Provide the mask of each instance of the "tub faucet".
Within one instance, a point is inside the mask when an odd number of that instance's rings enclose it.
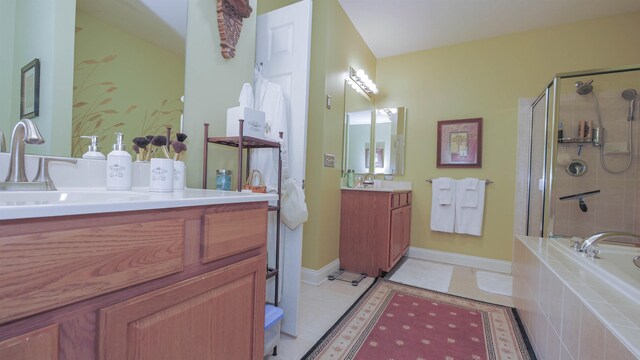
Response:
[[[17,123],[13,130],[10,148],[10,157],[9,170],[5,182],[28,182],[25,172],[25,155],[24,144],[42,144],[44,141],[37,127],[33,121],[29,119],[23,119]]]
[[[640,240],[640,235],[635,234],[626,232],[612,231],[607,232],[602,232],[595,234],[584,240],[579,244],[577,246],[577,250],[584,253],[597,255],[592,248],[595,245],[599,242],[609,238],[616,237],[629,237],[634,238]]]

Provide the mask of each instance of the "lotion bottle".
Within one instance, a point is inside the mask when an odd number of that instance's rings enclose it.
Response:
[[[113,150],[107,156],[106,190],[130,190],[132,183],[132,158],[130,154],[125,151],[124,138],[123,133],[116,133],[116,142],[113,146]]]
[[[87,152],[83,154],[82,158],[87,159],[91,159],[104,160],[106,156],[99,151],[100,147],[98,145],[98,136],[94,135],[91,136],[79,136],[82,138],[86,138],[91,139],[91,145],[88,146],[88,150]]]

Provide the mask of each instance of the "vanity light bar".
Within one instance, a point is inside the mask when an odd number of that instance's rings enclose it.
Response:
[[[378,93],[378,89],[376,85],[368,76],[362,69],[356,70],[350,67],[350,76],[351,80],[355,83],[366,93],[370,95]]]

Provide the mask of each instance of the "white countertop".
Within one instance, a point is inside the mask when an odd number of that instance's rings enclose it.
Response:
[[[363,187],[358,187],[350,188],[345,186],[341,186],[341,190],[365,191],[382,192],[403,192],[412,191],[412,183],[408,181],[395,181],[379,180],[375,180],[373,186]]]
[[[341,190],[359,191],[374,192],[402,192],[413,191],[410,189],[401,189],[383,188],[365,187],[359,188],[355,188],[341,187]]]
[[[244,192],[190,189],[168,193],[150,193],[147,188],[138,188],[131,191],[108,191],[101,189],[81,188],[56,191],[0,191],[0,220],[13,220],[17,219],[89,214],[184,207],[277,200],[277,194],[264,194]]]

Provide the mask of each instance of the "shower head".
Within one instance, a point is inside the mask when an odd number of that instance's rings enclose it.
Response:
[[[575,83],[576,91],[579,95],[586,95],[592,92],[593,88],[592,84],[593,80],[587,80],[587,81],[583,83],[584,82],[579,81]]]
[[[635,103],[637,96],[637,92],[636,90],[631,88],[632,89],[627,89],[622,92],[622,97],[626,100],[630,101],[629,107],[629,111],[627,120],[630,121],[634,120],[635,107]]]

